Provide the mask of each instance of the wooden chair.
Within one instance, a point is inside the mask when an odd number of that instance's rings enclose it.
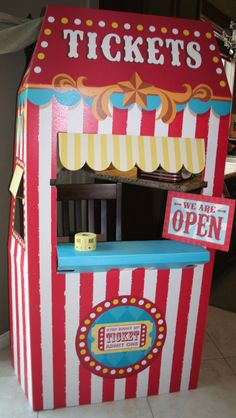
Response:
[[[121,211],[122,187],[121,183],[109,184],[57,184],[57,216],[58,220],[57,224],[58,228],[57,237],[58,242],[73,242],[75,232],[96,232],[98,241],[108,241],[108,225],[113,226],[115,222],[115,228],[114,239],[109,240],[121,240]],[[108,209],[112,213],[108,215]],[[113,200],[113,205],[109,205],[109,201],[111,204]],[[114,217],[109,219],[109,215]]]

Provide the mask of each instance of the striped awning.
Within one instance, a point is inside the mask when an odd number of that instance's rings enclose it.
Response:
[[[107,169],[111,164],[117,169],[121,171],[126,171],[131,170],[134,166],[138,166],[142,171],[149,172],[155,171],[159,166],[168,172],[176,174],[183,166],[191,173],[199,173],[204,169],[205,163],[205,155],[204,140],[197,138],[182,138],[124,135],[88,134],[72,133],[59,133],[59,156],[62,165],[69,170],[77,170],[83,167],[87,163],[90,168],[96,171],[101,171]]]

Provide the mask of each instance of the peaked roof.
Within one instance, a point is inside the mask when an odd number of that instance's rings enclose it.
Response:
[[[147,104],[147,96],[158,96],[165,99],[168,90],[168,100],[172,100],[170,92],[174,95],[176,103],[185,104],[191,97],[205,101],[227,99],[231,97],[219,52],[211,27],[205,22],[183,19],[89,9],[71,7],[49,6],[46,11],[38,40],[30,65],[23,80],[22,87],[51,89],[56,87],[78,90],[83,96],[93,98],[97,96],[103,99],[113,93],[121,93],[123,98],[123,105],[128,105],[134,101],[144,108]]]

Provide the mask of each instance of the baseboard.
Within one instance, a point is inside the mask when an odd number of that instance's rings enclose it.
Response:
[[[9,346],[10,344],[10,332],[8,331],[9,332],[5,332],[5,333],[0,335],[0,350],[5,348]]]

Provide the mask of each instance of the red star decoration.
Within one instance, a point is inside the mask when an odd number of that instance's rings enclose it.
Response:
[[[124,93],[124,99],[123,104],[124,106],[129,105],[135,103],[143,107],[147,107],[147,95],[150,94],[150,90],[151,85],[142,81],[138,73],[134,73],[134,74],[130,80],[130,81],[119,82],[118,85],[121,89],[121,92]]]

